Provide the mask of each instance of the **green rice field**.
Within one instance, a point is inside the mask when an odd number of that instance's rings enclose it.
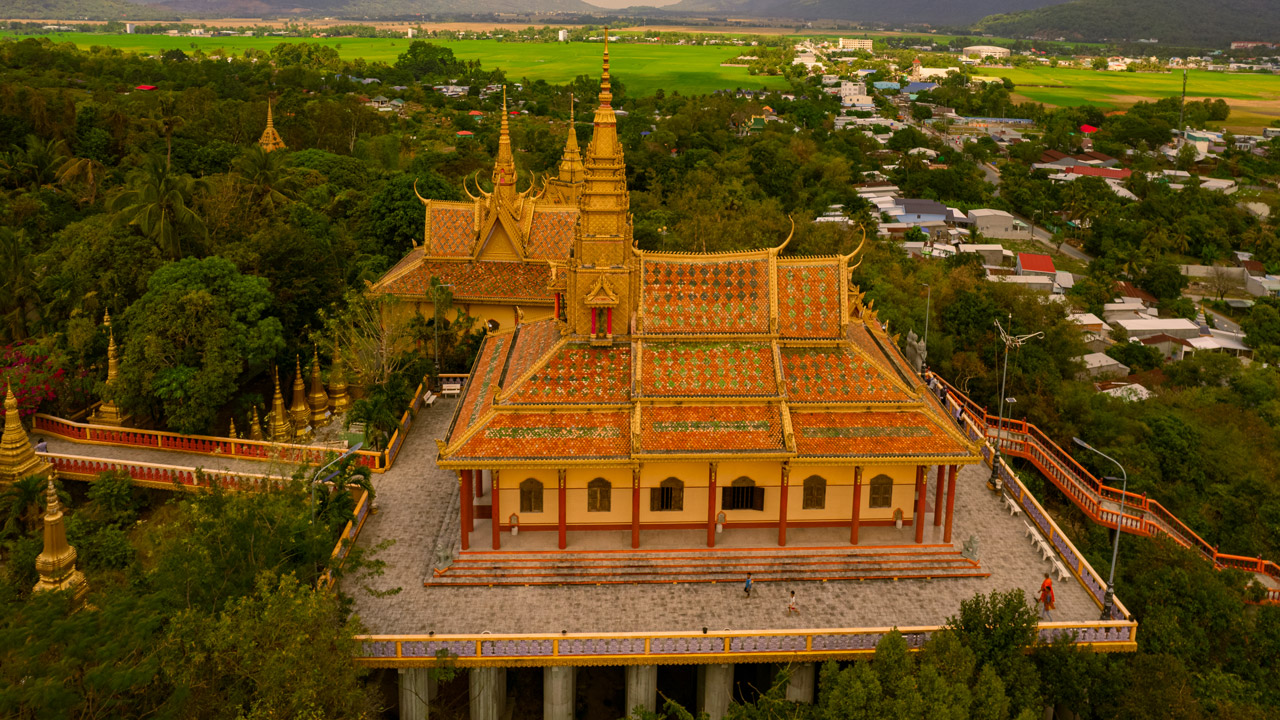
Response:
[[[1032,101],[1060,107],[1083,105],[1092,105],[1120,110],[1141,101],[1181,95],[1182,73],[1143,73],[1109,72],[1070,68],[1046,68],[982,69],[981,74],[1010,78],[1016,85],[1015,93]],[[1280,118],[1280,75],[1269,75],[1191,71],[1188,78],[1187,94],[1190,99],[1206,98],[1225,99],[1232,108],[1232,113],[1225,126],[1234,129],[1254,129],[1266,126]]]
[[[744,67],[719,67],[736,54],[738,48],[717,46],[683,46],[615,43],[610,49],[612,73],[623,81],[629,94],[646,95],[660,89],[688,94],[703,94],[722,89],[749,88],[784,88],[787,83],[780,77],[750,76]],[[323,43],[334,47],[344,59],[363,58],[368,61],[394,62],[410,43],[407,39],[378,38],[178,37],[150,35],[118,35],[79,33],[52,33],[47,36],[56,42],[72,42],[83,48],[104,45],[138,53],[155,54],[174,48],[188,51],[197,46],[208,52],[220,48],[238,54],[249,48],[268,50],[281,42]],[[580,74],[599,75],[603,45],[596,43],[509,43],[492,40],[463,40],[459,41],[431,41],[450,48],[461,59],[478,59],[487,68],[502,68],[512,80],[528,79],[559,83],[570,81]]]

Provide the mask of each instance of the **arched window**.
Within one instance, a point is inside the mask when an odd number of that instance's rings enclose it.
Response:
[[[602,478],[595,478],[588,483],[587,502],[587,508],[588,512],[609,512],[611,508],[611,484],[606,480]]]
[[[827,485],[827,481],[821,476],[814,475],[807,478],[803,481],[803,498],[802,509],[824,509]]]
[[[659,486],[651,489],[651,511],[683,511],[683,494],[684,484],[678,478],[671,477],[662,481]]]
[[[520,512],[525,513],[541,513],[543,510],[543,484],[537,480],[530,478],[521,482],[519,487],[520,493]]]
[[[722,489],[722,508],[726,510],[763,510],[764,494],[764,489],[757,487],[755,481],[750,478],[743,476],[734,480],[730,486]]]
[[[873,477],[869,484],[870,488],[869,503],[869,508],[888,508],[892,506],[893,486],[893,482],[892,478],[884,474]]]

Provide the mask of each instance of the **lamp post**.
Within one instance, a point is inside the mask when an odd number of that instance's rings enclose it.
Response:
[[[311,518],[310,522],[314,524],[315,514],[315,487],[319,474],[329,467],[339,462],[353,454],[362,448],[364,442],[358,442],[341,455],[325,465],[319,468],[313,475],[308,485]],[[327,481],[332,477],[338,473],[336,471],[325,478],[322,482]]]
[[[1104,597],[1102,620],[1109,620],[1114,606],[1115,571],[1118,558],[1118,549],[1124,515],[1125,499],[1127,492],[1127,471],[1118,461],[1093,447],[1079,437],[1073,437],[1073,442],[1081,447],[1098,455],[1108,460],[1117,466],[1121,471],[1122,490],[1113,546],[1113,555],[1106,589]],[[1118,478],[1108,477],[1104,480],[1114,480]]]
[[[1001,381],[997,431],[992,456],[992,472],[987,484],[988,488],[995,492],[1000,492],[1002,488],[1002,482],[998,470],[998,462],[1003,431],[1004,409],[1006,398],[1007,376],[1009,353],[1011,347],[1020,347],[1029,340],[1039,337],[1043,337],[1043,332],[1038,332],[1020,336],[1010,335],[996,319],[995,325],[1005,346],[1004,366]],[[1011,326],[1012,313],[1007,317]]]

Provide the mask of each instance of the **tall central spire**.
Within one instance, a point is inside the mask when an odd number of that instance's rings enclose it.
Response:
[[[510,139],[506,91],[505,85],[503,91],[503,100],[498,151],[492,178],[499,199],[507,201],[513,200],[515,195],[516,171]]]
[[[594,134],[588,146],[585,161],[585,180],[580,203],[584,240],[622,239],[626,242],[619,254],[612,251],[607,259],[609,265],[621,264],[630,244],[629,222],[627,218],[629,205],[623,150],[617,135],[617,117],[611,105],[608,46],[608,30],[606,29],[605,46],[599,105],[594,114]]]

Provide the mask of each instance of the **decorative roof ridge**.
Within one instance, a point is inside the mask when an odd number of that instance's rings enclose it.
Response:
[[[466,393],[471,391],[480,359],[483,354],[484,344],[488,342],[491,337],[496,337],[499,333],[487,334],[473,360],[471,368],[467,376],[467,382],[465,386],[465,391],[456,404],[453,415],[448,428],[444,435],[446,439],[451,438],[460,418],[462,409],[465,404]],[[437,438],[436,442],[440,450],[440,457],[444,456],[447,441]]]
[[[764,406],[786,402],[786,396],[780,393],[752,395],[744,394],[733,395],[729,394],[711,395],[663,395],[647,394],[632,398],[633,403],[651,406],[684,406],[740,404]]]
[[[578,213],[579,209],[576,205],[555,203],[550,202],[538,201],[534,206],[533,213],[568,212]]]
[[[776,333],[761,333],[757,332],[747,333],[726,333],[722,332],[706,333],[685,332],[681,334],[663,333],[639,333],[645,340],[654,342],[671,341],[679,342],[683,338],[687,338],[686,342],[696,342],[712,339],[756,341],[766,343],[776,338]]]
[[[495,400],[495,405],[501,403],[505,404],[510,402],[511,397],[516,394],[531,377],[542,369],[570,342],[570,338],[566,336],[561,336],[556,341],[541,357],[534,361],[524,373],[512,381]],[[556,323],[556,318],[546,318],[534,322],[545,322]]]
[[[450,443],[437,438],[438,453],[437,461],[444,459],[455,453],[494,418],[497,414],[496,404],[491,403],[488,409],[459,435],[457,439]],[[458,403],[459,410],[463,403]]]
[[[903,379],[900,371],[892,365],[892,359],[885,358],[890,364],[889,368],[876,357],[872,356],[846,336],[843,344],[851,353],[864,359],[874,367],[892,384],[907,395],[912,395],[915,391],[913,387]],[[868,333],[875,340],[874,334],[868,328]],[[877,342],[880,347],[883,353],[883,347]]]
[[[804,255],[778,256],[778,263],[784,265],[799,265],[836,263],[842,261],[847,261],[847,256],[838,254],[826,254],[822,255]]]

